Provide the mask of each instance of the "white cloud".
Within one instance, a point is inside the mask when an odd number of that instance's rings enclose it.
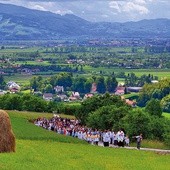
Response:
[[[170,18],[170,0],[0,0],[0,2],[6,3],[10,3],[30,8],[35,9],[46,11],[51,11],[51,12],[63,15],[66,14],[73,14],[83,18],[87,20],[94,21],[116,21],[121,22],[133,20],[137,20],[153,18]]]
[[[36,5],[32,8],[35,9],[45,11],[46,11],[48,10],[44,8],[44,7],[40,5]]]
[[[134,0],[134,3],[144,5],[146,4],[146,1],[144,0]]]
[[[146,7],[143,5],[142,5],[135,3],[131,2],[127,2],[123,7],[123,11],[126,12],[130,13],[133,12],[138,12],[138,13],[143,15],[144,14],[148,14],[149,12],[150,11],[146,8],[148,7]]]
[[[130,15],[134,14],[134,15],[138,14],[139,15],[145,15],[149,13],[149,8],[148,10],[146,0],[128,0],[126,1],[118,1],[120,2],[113,1],[109,3],[110,8],[115,9],[113,10],[117,10],[117,12],[122,13],[129,13]]]
[[[113,1],[109,3],[110,8],[114,9],[118,12],[120,13],[121,12],[121,8],[119,3],[114,1]]]
[[[58,11],[54,11],[54,13],[62,15],[69,14],[74,14],[73,11],[69,10],[56,10]]]

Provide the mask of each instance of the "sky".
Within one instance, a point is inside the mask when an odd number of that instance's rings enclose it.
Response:
[[[138,21],[144,19],[166,18],[170,18],[170,0],[0,0],[0,3],[7,3],[26,7],[28,8],[41,10],[46,11],[51,11],[51,12],[63,15],[68,14],[73,14],[89,21],[95,22],[99,22],[103,21],[108,22],[119,22],[134,21]]]

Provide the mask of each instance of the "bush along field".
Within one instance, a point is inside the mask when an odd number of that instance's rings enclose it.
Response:
[[[116,169],[121,170],[132,169],[136,170],[137,169],[155,169],[164,170],[170,168],[169,158],[170,160],[170,155],[161,155],[154,152],[134,150],[121,149],[115,148],[107,148],[90,145],[83,141],[70,137],[57,134],[55,132],[51,132],[36,126],[28,120],[40,117],[52,117],[52,114],[26,112],[8,111],[11,121],[13,130],[15,134],[17,147],[15,153],[10,153],[0,154],[0,169],[5,170],[22,170],[28,169],[32,170],[41,169],[69,169],[67,170],[76,169],[94,169],[98,170],[109,169],[107,170]]]

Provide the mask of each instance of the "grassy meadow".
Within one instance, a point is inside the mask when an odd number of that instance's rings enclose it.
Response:
[[[11,119],[13,129],[16,136],[16,142],[17,144],[16,153],[6,153],[0,154],[0,170],[24,170],[28,169],[33,170],[64,169],[64,170],[81,169],[111,170],[115,169],[120,170],[127,170],[131,169],[137,170],[141,170],[145,169],[150,170],[168,170],[170,167],[170,155],[161,155],[154,152],[133,150],[108,148],[100,147],[89,145],[85,142],[71,137],[67,137],[45,130],[34,125],[27,120],[34,119],[38,117],[51,117],[53,114],[43,113],[37,113],[10,111],[8,111]]]
[[[163,116],[164,116],[169,119],[170,119],[170,113],[163,112]]]
[[[89,66],[85,66],[84,69],[85,72],[89,73],[93,73],[97,74],[101,71],[105,74],[110,74],[114,72],[115,73],[121,72],[125,72],[126,76],[129,73],[133,73],[138,77],[140,77],[145,74],[147,75],[150,74],[154,76],[156,76],[160,79],[165,78],[170,78],[170,69],[124,69],[114,68],[110,68],[100,67],[96,68]]]

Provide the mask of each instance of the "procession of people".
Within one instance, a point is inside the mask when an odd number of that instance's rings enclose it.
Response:
[[[45,129],[57,132],[59,134],[61,134],[78,138],[78,139],[87,141],[88,143],[93,145],[97,145],[102,142],[104,147],[108,147],[111,145],[116,147],[120,147],[129,146],[130,142],[129,136],[125,135],[125,131],[122,129],[121,129],[118,131],[117,132],[113,130],[106,130],[104,131],[96,129],[89,128],[85,126],[81,125],[81,124],[78,120],[65,118],[62,118],[58,115],[53,115],[55,116],[50,119],[43,118],[39,118],[33,123],[36,125],[45,128]],[[140,135],[140,142],[136,135],[136,137],[138,142],[138,148],[140,148],[140,144],[142,139]]]

